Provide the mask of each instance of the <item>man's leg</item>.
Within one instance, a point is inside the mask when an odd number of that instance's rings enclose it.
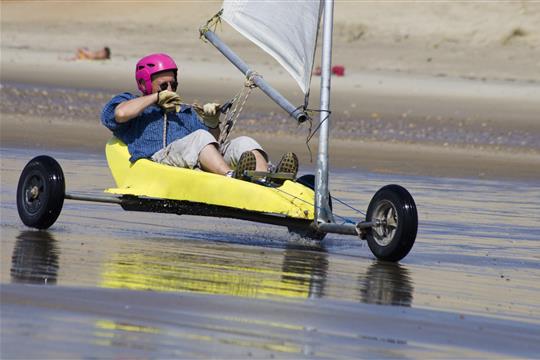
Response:
[[[217,144],[214,137],[208,131],[202,130],[198,130],[186,136],[173,142],[163,149],[155,153],[151,158],[153,161],[173,166],[188,168],[194,168],[200,165],[203,170],[223,175],[231,170],[217,149]]]
[[[222,155],[218,150],[215,144],[208,144],[200,151],[199,156],[199,162],[202,169],[206,171],[218,174],[224,175],[231,170],[231,169],[224,160]]]
[[[268,165],[267,161],[265,157],[261,151],[257,149],[258,150],[253,150],[251,151],[255,154],[256,160],[256,171],[260,171],[264,172],[268,171]]]
[[[246,151],[251,151],[255,155],[256,161],[256,171],[268,171],[268,157],[258,142],[251,138],[246,136],[241,136],[230,141],[229,143],[225,144],[221,150],[225,161],[230,167],[235,167],[242,154]]]

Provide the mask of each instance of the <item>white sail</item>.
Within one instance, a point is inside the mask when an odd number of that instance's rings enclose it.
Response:
[[[321,0],[284,1],[280,0],[224,0],[222,18],[245,37],[256,44],[273,57],[284,67],[297,82],[305,95],[308,91],[311,79],[317,35],[321,11]]]

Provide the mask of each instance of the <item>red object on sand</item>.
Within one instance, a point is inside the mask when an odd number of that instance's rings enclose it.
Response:
[[[345,75],[345,67],[342,65],[336,65],[331,68],[331,72],[333,75],[340,76],[340,77]],[[318,66],[312,71],[313,75],[318,76],[320,76],[322,71],[320,66]]]
[[[345,72],[345,67],[342,65],[336,65],[331,68],[332,74],[336,75],[337,76],[344,76]]]

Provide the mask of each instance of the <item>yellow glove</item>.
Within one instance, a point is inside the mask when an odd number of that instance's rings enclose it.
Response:
[[[167,90],[163,90],[158,93],[158,98],[157,103],[163,110],[167,112],[174,111],[179,112],[181,107],[182,102],[180,97],[177,93]]]
[[[216,103],[208,103],[202,106],[197,104],[193,104],[194,108],[198,114],[202,119],[205,125],[212,129],[218,128],[220,121],[220,104]]]

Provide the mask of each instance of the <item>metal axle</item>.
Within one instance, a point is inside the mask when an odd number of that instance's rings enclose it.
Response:
[[[378,226],[378,222],[374,221],[365,221],[355,224],[347,224],[325,223],[320,223],[316,226],[318,230],[329,233],[334,233],[348,235],[360,235],[360,230],[370,228],[376,226]]]

